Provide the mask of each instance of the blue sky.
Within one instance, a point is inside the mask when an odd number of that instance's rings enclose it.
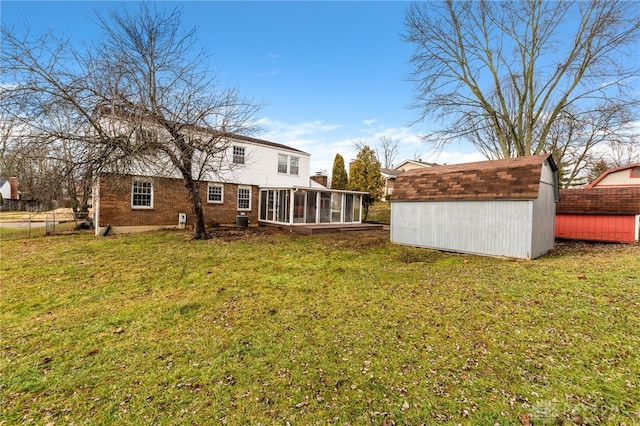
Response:
[[[224,87],[237,87],[243,95],[265,103],[259,117],[266,131],[256,136],[303,150],[311,154],[311,173],[322,170],[331,171],[334,157],[338,152],[348,161],[356,156],[353,140],[365,140],[374,147],[382,135],[400,141],[399,160],[418,158],[428,161],[448,164],[480,160],[482,156],[470,145],[451,146],[438,156],[430,155],[428,148],[418,136],[426,130],[425,125],[408,126],[417,116],[417,112],[406,107],[412,102],[412,85],[407,80],[410,67],[408,61],[413,47],[402,41],[404,15],[409,2],[243,2],[218,2],[193,1],[189,2],[157,2],[158,6],[170,10],[179,5],[182,9],[185,27],[197,27],[199,42],[213,55],[211,65]],[[35,34],[51,30],[60,35],[67,35],[76,46],[99,37],[94,11],[103,12],[115,8],[138,8],[136,2],[22,2],[1,1],[0,8],[2,23],[22,30],[27,26]]]

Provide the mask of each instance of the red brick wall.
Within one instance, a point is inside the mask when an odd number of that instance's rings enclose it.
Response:
[[[97,226],[102,227],[108,224],[112,226],[174,226],[178,224],[178,213],[187,213],[187,226],[193,225],[193,215],[188,193],[181,179],[136,177],[117,175],[102,175],[99,182],[99,222]],[[200,182],[200,190],[206,225],[211,226],[215,224],[234,224],[239,213],[237,206],[237,184],[224,184],[223,204],[207,203],[207,194],[208,186],[207,182]],[[153,208],[131,208],[131,191],[133,179],[148,180],[153,181]],[[251,223],[258,224],[258,206],[259,190],[257,186],[252,186],[251,210],[243,212],[249,217]]]

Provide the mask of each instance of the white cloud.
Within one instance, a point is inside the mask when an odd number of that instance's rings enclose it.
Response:
[[[299,140],[302,136],[309,135],[314,135],[331,131],[339,128],[342,126],[335,124],[326,124],[320,120],[311,121],[293,124],[272,120],[268,118],[263,118],[258,120],[258,124],[264,128],[266,132],[266,138],[272,138],[271,140],[283,143],[294,142]]]
[[[272,141],[285,144],[311,154],[310,173],[314,174],[319,171],[326,171],[331,174],[336,153],[342,155],[347,164],[357,156],[357,152],[354,146],[354,140],[366,141],[374,150],[381,137],[389,137],[399,142],[399,152],[397,163],[410,159],[420,159],[427,162],[453,164],[485,160],[485,158],[472,147],[462,146],[446,150],[438,154],[429,153],[429,148],[418,133],[407,127],[386,127],[382,125],[359,129],[354,132],[342,125],[327,123],[321,120],[308,121],[297,123],[287,123],[267,118],[262,118],[259,123],[266,131],[258,137]],[[374,124],[374,120],[364,120],[363,124],[370,125]]]
[[[377,120],[375,119],[366,119],[362,121],[364,122],[363,123],[368,126],[372,125],[372,124],[376,123]]]

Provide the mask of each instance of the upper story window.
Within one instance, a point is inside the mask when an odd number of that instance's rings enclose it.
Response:
[[[224,186],[221,184],[208,183],[208,191],[207,202],[212,203],[224,203]]]
[[[290,156],[290,166],[289,173],[292,175],[298,175],[299,171],[299,157]]]
[[[278,154],[278,173],[297,175],[299,174],[299,157],[282,154]]]
[[[131,208],[153,208],[153,182],[146,180],[135,180],[132,182],[131,201]]]
[[[630,177],[633,178],[640,178],[640,167],[635,167],[631,169]]]
[[[288,156],[283,154],[278,154],[278,173],[287,173],[288,169]]]
[[[234,164],[245,164],[245,147],[239,146],[233,146],[233,156],[232,160]]]

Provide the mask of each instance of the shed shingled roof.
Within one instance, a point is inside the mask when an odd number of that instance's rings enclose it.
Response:
[[[601,215],[606,214],[613,215],[640,214],[640,187],[626,187],[602,188],[594,187],[596,188],[574,189],[560,189],[560,200],[557,204],[556,211],[559,214],[586,214]]]
[[[393,195],[393,201],[434,201],[457,200],[537,199],[543,164],[549,160],[555,171],[555,165],[549,154],[539,155],[443,166],[434,166],[429,168],[412,170],[405,172],[396,178]]]

